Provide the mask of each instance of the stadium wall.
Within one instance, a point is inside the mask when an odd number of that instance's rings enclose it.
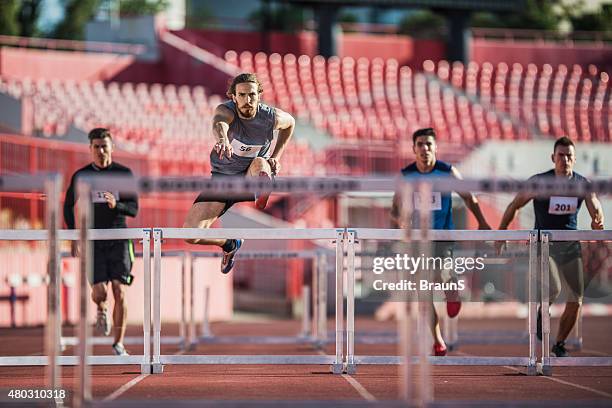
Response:
[[[227,50],[274,53],[316,56],[318,54],[317,47],[317,35],[313,32],[303,32],[296,34],[290,34],[273,32],[266,35],[252,32],[240,32],[201,30],[186,30],[174,32],[179,36],[213,53],[222,58]],[[350,33],[340,35],[339,52],[340,57],[393,58],[397,59],[400,64],[420,69],[423,62],[428,59],[438,60],[444,58],[445,52],[445,47],[442,41],[414,39],[406,36]]]
[[[497,64],[503,62],[508,64],[519,63],[523,65],[532,64],[540,65],[547,64],[554,66],[561,64],[570,65],[577,64],[583,66],[591,64],[598,66],[602,70],[612,67],[612,46],[607,46],[602,43],[574,44],[537,41],[510,41],[488,40],[476,38],[472,40],[472,60],[480,64],[486,62]]]
[[[111,79],[134,62],[134,57],[123,55],[96,53],[87,53],[70,51],[42,50],[20,48],[0,47],[0,75],[20,78],[29,77],[33,79],[42,78],[48,79],[102,81]]]

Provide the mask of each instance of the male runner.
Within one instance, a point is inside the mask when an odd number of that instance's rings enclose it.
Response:
[[[430,128],[416,130],[413,135],[413,150],[415,154],[416,161],[408,166],[401,170],[403,176],[408,179],[420,177],[453,177],[457,179],[462,179],[458,170],[451,165],[436,159],[437,146],[435,130]],[[432,229],[453,229],[452,212],[452,200],[451,193],[432,192],[431,202],[432,216]],[[431,330],[434,341],[433,352],[435,356],[444,356],[447,352],[447,348],[441,333],[437,314],[432,302],[431,308],[432,312]],[[491,229],[481,211],[477,198],[471,193],[457,192],[468,208],[476,218],[480,229]],[[419,218],[416,210],[412,220],[400,220],[401,196],[396,193],[393,199],[393,204],[391,212],[392,223],[395,228],[404,228],[403,221],[414,222]],[[456,291],[446,291],[448,317],[458,316],[461,306],[461,302]],[[453,251],[453,242],[433,242],[433,257],[452,257]]]
[[[92,300],[97,304],[97,314],[96,329],[100,334],[109,335],[111,330],[111,323],[108,315],[107,292],[108,281],[111,283],[114,298],[113,321],[115,331],[112,349],[116,355],[128,355],[123,344],[126,329],[127,307],[125,288],[132,283],[133,277],[131,271],[134,255],[132,242],[128,240],[93,241],[93,267]],[[122,175],[131,177],[132,173],[130,169],[112,160],[113,145],[112,136],[108,129],[96,128],[88,134],[92,162],[74,173],[66,193],[63,211],[66,224],[69,229],[75,229],[74,207],[75,203],[75,183],[78,176],[97,176]],[[92,191],[93,215],[93,228],[99,229],[118,228],[127,228],[126,216],[135,217],[138,211],[138,203],[136,195],[107,191]],[[76,241],[72,241],[72,255],[78,257],[79,250]]]
[[[226,176],[271,177],[280,171],[280,159],[285,148],[293,133],[295,121],[291,115],[283,111],[260,102],[260,97],[263,89],[255,74],[243,72],[232,80],[227,93],[230,100],[217,106],[214,114],[212,128],[216,143],[210,155],[213,178]],[[256,206],[261,209],[265,208],[269,194],[261,194],[257,197],[249,196],[229,199],[221,195],[202,193],[197,198],[189,211],[183,226],[187,228],[208,228],[237,201],[256,201]],[[190,239],[186,242],[202,245],[217,245],[223,249],[221,272],[225,274],[230,272],[234,264],[234,256],[243,243],[242,239]],[[269,153],[274,130],[279,130],[276,144],[273,153]]]
[[[565,341],[573,328],[578,316],[584,293],[583,266],[580,242],[550,242],[549,260],[550,264],[550,305],[554,302],[560,294],[562,285],[560,273],[563,277],[563,281],[568,288],[568,297],[564,311],[561,317],[555,344],[552,348],[552,352],[558,357],[565,357],[569,355],[565,347]],[[515,217],[518,210],[532,200],[535,214],[535,229],[542,230],[577,230],[577,214],[584,200],[592,220],[591,229],[600,230],[604,228],[604,217],[602,207],[595,194],[589,194],[583,197],[552,196],[548,197],[537,197],[532,194],[519,193],[508,206],[505,211],[499,226],[500,230],[507,229]],[[554,169],[532,176],[530,180],[553,178],[565,179],[571,182],[585,182],[589,180],[572,170],[576,161],[574,142],[567,137],[562,137],[555,141],[551,158],[554,164]],[[540,341],[542,337],[541,316],[542,310],[538,310],[537,327],[537,335]],[[498,251],[502,248],[498,244]]]

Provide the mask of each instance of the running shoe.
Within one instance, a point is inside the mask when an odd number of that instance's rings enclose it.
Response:
[[[433,355],[436,356],[446,356],[447,352],[447,347],[444,345],[436,343],[434,343],[433,348]]]
[[[221,273],[225,274],[229,273],[232,269],[236,260],[234,258],[236,253],[240,248],[244,241],[243,239],[234,240],[234,249],[228,252],[223,251],[223,256],[221,266]]]
[[[462,305],[461,300],[459,296],[459,292],[456,290],[449,290],[445,292],[447,313],[448,317],[452,318],[456,317],[459,313]]]
[[[256,207],[261,210],[265,209],[266,206],[270,195],[270,193],[258,193],[260,194],[256,194]],[[270,179],[270,177],[267,173],[263,172],[260,172],[259,177]]]
[[[111,331],[111,322],[109,318],[107,310],[98,310],[96,322],[95,329],[98,335],[108,336]]]
[[[563,341],[558,341],[552,348],[552,353],[557,357],[569,357],[569,353],[568,353],[566,348],[565,347],[565,342]]]
[[[120,356],[129,356],[129,354],[122,343],[114,343],[112,346],[113,352],[114,350],[115,355]]]

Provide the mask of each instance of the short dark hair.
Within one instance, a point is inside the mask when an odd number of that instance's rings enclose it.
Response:
[[[567,147],[572,146],[575,148],[574,142],[568,137],[564,136],[559,138],[555,141],[553,149],[553,154],[556,150],[557,146],[565,146]]]
[[[413,139],[413,144],[415,143],[417,138],[423,136],[430,136],[434,138],[435,140],[436,136],[435,132],[433,128],[421,128],[423,129],[419,129],[414,132],[412,137]]]
[[[230,81],[226,94],[230,99],[231,96],[236,94],[236,85],[242,83],[249,83],[249,82],[257,84],[258,95],[263,92],[263,87],[254,73],[241,73]]]
[[[110,130],[106,128],[95,128],[89,132],[88,137],[90,143],[95,139],[103,139],[107,137],[111,139],[112,142],[112,136]]]

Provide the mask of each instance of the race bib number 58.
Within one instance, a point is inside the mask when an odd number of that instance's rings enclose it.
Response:
[[[549,211],[548,209],[549,214],[556,215],[563,215],[572,214],[576,213],[578,201],[578,197],[566,197],[552,196],[550,198]]]

